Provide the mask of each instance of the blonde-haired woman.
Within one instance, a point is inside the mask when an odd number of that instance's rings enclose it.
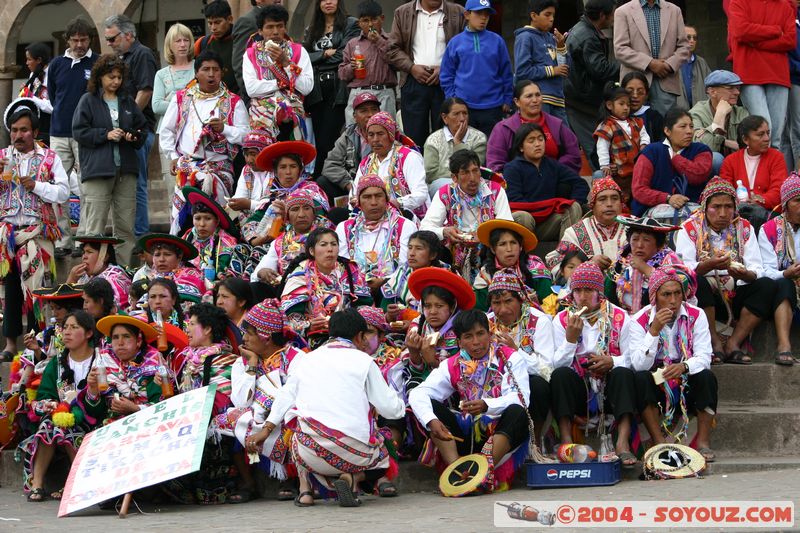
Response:
[[[158,125],[156,131],[160,128],[160,122],[176,92],[186,86],[194,77],[194,70],[192,62],[194,56],[193,47],[194,40],[190,28],[177,22],[169,28],[166,34],[164,44],[164,56],[168,66],[156,72],[154,82],[152,100],[153,113],[158,117]],[[171,160],[162,153],[161,157],[162,173],[166,179],[175,179],[170,173]]]

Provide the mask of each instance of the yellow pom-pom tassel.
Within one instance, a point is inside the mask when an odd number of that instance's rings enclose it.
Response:
[[[37,391],[36,389],[26,388],[25,390],[28,401],[31,402],[35,400],[36,399]]]
[[[75,424],[75,418],[73,414],[69,412],[63,413],[54,413],[52,416],[53,423],[58,427],[63,428],[72,428]]]

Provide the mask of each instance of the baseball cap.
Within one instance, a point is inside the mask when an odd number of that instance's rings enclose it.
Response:
[[[361,105],[368,102],[372,102],[376,103],[380,108],[380,102],[378,98],[373,93],[369,92],[362,92],[355,97],[353,103],[353,109],[355,109]]]
[[[468,0],[465,5],[465,11],[475,11],[488,10],[491,14],[495,14],[497,12],[492,8],[490,0]]]

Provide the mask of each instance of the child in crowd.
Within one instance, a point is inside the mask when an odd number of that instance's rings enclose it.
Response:
[[[345,113],[347,126],[354,123],[353,102],[358,95],[367,92],[374,94],[380,102],[380,109],[388,113],[394,118],[396,114],[396,101],[395,88],[397,84],[397,75],[386,59],[389,48],[389,35],[383,31],[384,18],[382,5],[373,0],[366,0],[357,5],[357,16],[361,34],[347,43],[343,51],[343,58],[338,70],[339,78],[346,83],[350,90],[347,109]]]
[[[562,298],[562,292],[566,289],[568,295],[568,286],[569,280],[575,268],[582,263],[588,261],[588,258],[584,252],[576,248],[567,252],[560,263],[553,270],[553,282],[552,289],[553,293],[544,299],[541,306],[543,311],[550,315],[554,316],[564,308],[560,301]]]
[[[633,170],[635,160],[642,148],[650,143],[650,138],[642,120],[637,117],[630,116],[630,96],[625,89],[616,85],[609,84],[604,95],[604,106],[605,120],[599,124],[594,133],[594,137],[596,141],[596,152],[601,170],[595,173],[595,178],[606,176],[611,176],[623,191],[623,204],[630,205]]]
[[[483,132],[488,138],[495,124],[502,120],[504,114],[510,112],[513,101],[513,81],[510,58],[507,47],[502,37],[486,29],[491,15],[495,13],[489,0],[467,0],[464,17],[466,24],[465,30],[450,40],[443,55],[440,70],[440,83],[446,98],[458,97],[466,101],[469,109],[469,125]]]
[[[245,138],[242,145],[245,164],[240,175],[233,197],[229,201],[226,207],[238,212],[239,226],[243,225],[251,215],[253,209],[257,206],[264,193],[264,185],[267,180],[268,173],[258,168],[256,164],[256,157],[262,149],[272,144],[273,140],[263,132],[251,131]]]
[[[230,230],[232,223],[227,214],[215,201],[197,189],[190,187],[184,187],[182,192],[192,206],[192,221],[193,227],[183,235],[183,239],[192,244],[198,250],[198,256],[191,260],[190,264],[203,273],[208,290],[213,282],[227,276],[233,250],[239,241],[225,230]]]
[[[531,0],[529,4],[530,16],[530,25],[515,30],[514,54],[516,65],[514,81],[529,80],[537,84],[542,94],[542,111],[561,119],[567,121],[564,96],[563,81],[569,72],[566,54],[566,37],[553,27],[558,0]]]

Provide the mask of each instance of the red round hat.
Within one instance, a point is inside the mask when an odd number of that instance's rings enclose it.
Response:
[[[256,158],[256,165],[260,168],[266,171],[273,171],[273,163],[276,158],[288,154],[298,154],[301,158],[304,165],[310,164],[316,157],[316,148],[310,143],[303,141],[284,141],[274,143],[262,149]]]
[[[437,267],[425,267],[414,271],[408,278],[408,286],[414,298],[421,301],[421,293],[424,288],[430,286],[437,286],[444,289],[453,294],[456,299],[459,310],[467,310],[473,308],[476,302],[476,296],[471,286],[461,277],[445,269]]]
[[[164,322],[163,326],[167,339],[168,343],[172,344],[175,349],[174,351],[176,354],[185,348],[189,344],[188,337],[182,329],[170,323]]]

